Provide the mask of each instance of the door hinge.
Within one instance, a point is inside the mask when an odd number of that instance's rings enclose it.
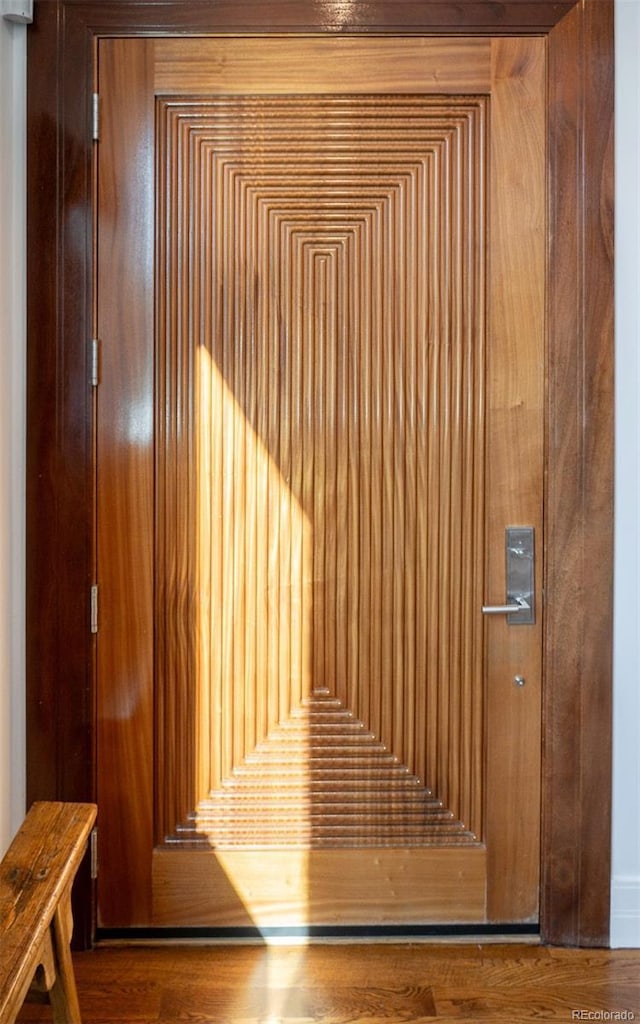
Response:
[[[92,137],[93,141],[99,141],[99,93],[92,93]]]
[[[92,585],[90,593],[90,627],[92,635],[98,632],[98,585]]]
[[[95,826],[90,833],[90,875],[92,880],[98,879],[98,830]]]
[[[91,340],[90,363],[90,383],[92,387],[97,387],[99,383],[99,339],[94,338]]]

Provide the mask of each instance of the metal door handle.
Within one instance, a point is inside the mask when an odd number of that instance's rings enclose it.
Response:
[[[506,583],[505,604],[495,606],[487,605],[482,607],[483,614],[503,614],[507,616],[507,624],[515,626],[535,624],[534,563],[534,527],[507,527],[505,531],[505,553]]]
[[[523,597],[516,597],[513,604],[508,604],[492,606],[483,606],[482,609],[483,614],[515,614],[519,612],[523,612],[530,611],[530,605]]]

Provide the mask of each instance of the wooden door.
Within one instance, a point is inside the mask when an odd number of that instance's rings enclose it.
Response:
[[[99,600],[98,675],[99,923],[107,928],[133,925],[286,926],[536,921],[538,913],[541,617],[527,627],[482,617],[482,604],[504,602],[505,527],[531,525],[541,539],[545,217],[544,40],[537,39],[228,38],[103,40],[99,44],[100,135],[97,182],[97,319],[101,346],[96,435]]]

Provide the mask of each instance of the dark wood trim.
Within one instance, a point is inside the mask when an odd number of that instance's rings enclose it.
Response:
[[[551,184],[550,235],[548,438],[546,513],[546,591],[547,595],[544,733],[544,806],[542,912],[545,939],[559,944],[600,945],[608,944],[610,876],[613,486],[613,3],[599,1],[580,3],[549,37],[550,180]]]
[[[91,332],[92,236],[90,110],[93,43],[96,35],[236,31],[318,31],[518,34],[549,32],[550,227],[547,545],[546,673],[544,730],[542,935],[549,942],[598,946],[608,942],[611,784],[612,501],[613,329],[612,232],[613,0],[584,0],[574,3],[502,2],[433,3],[381,0],[345,7],[345,22],[310,0],[256,0],[252,4],[126,0],[36,0],[35,22],[29,33],[28,126],[28,491],[27,638],[28,798],[91,801],[95,798],[93,647],[89,626],[89,589],[93,576],[92,397],[87,375],[87,345]],[[75,910],[80,944],[87,945],[91,934],[90,883],[86,872]]]
[[[92,579],[92,478],[90,392],[87,382],[87,348],[91,319],[91,156],[85,107],[91,72],[90,36],[85,31],[70,35],[61,3],[41,3],[29,35],[27,175],[28,210],[27,381],[27,669],[27,804],[37,800],[83,800],[82,794],[94,794],[94,722],[92,680],[92,650],[87,599]],[[74,901],[75,939],[84,947],[91,941],[90,875],[86,860],[80,868]],[[81,85],[77,92],[59,45],[72,49]]]
[[[188,34],[217,32],[290,33],[326,32],[474,34],[546,34],[574,7],[575,0],[456,0],[360,0],[356,5],[348,0],[326,2],[319,0],[254,0],[250,3],[233,0],[103,0],[36,0],[37,7],[55,3],[61,13],[64,31],[72,24],[83,24],[89,33],[106,34]]]

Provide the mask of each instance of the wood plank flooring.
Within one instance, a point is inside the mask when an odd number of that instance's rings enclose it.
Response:
[[[454,1024],[522,1024],[585,1020],[640,1020],[640,951],[576,950],[520,945],[404,945],[387,944],[292,947],[220,946],[104,947],[74,956],[83,1024],[312,1024],[373,1024],[377,1022],[450,1022]],[[51,1020],[47,1008],[26,1005],[18,1021],[27,1022]]]

